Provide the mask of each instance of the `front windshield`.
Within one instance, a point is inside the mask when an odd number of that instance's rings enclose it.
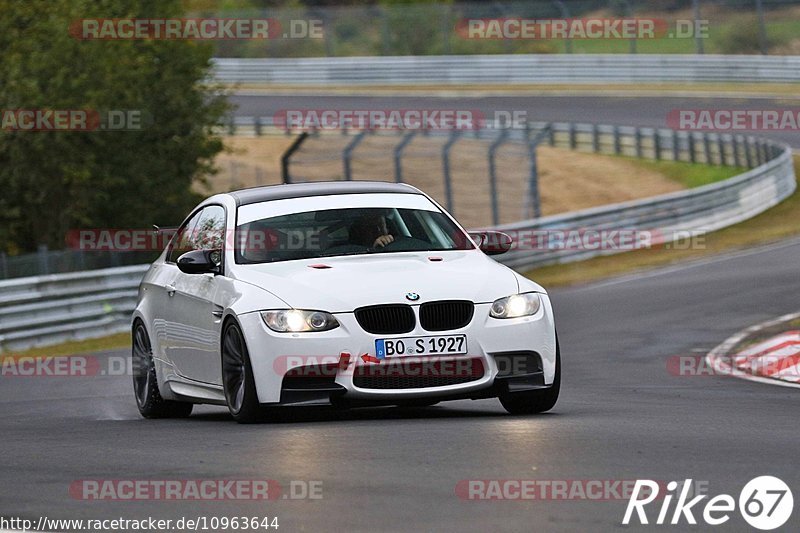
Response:
[[[292,260],[363,254],[420,251],[466,250],[475,248],[470,238],[445,215],[438,211],[409,208],[385,208],[360,207],[319,210],[288,214],[254,220],[238,226],[236,244],[236,262],[242,264],[266,263]]]

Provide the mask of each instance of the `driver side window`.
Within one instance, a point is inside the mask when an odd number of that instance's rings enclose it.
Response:
[[[223,208],[215,205],[206,207],[197,213],[180,228],[174,238],[167,260],[169,262],[175,263],[180,256],[188,251],[199,250],[222,250],[224,245],[225,221],[225,212]]]

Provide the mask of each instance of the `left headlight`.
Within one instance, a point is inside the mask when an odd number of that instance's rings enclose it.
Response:
[[[272,330],[278,332],[318,332],[330,330],[339,326],[338,322],[332,314],[322,311],[291,309],[283,310],[271,310],[261,312],[262,318],[267,326]]]
[[[517,294],[495,300],[491,307],[490,316],[494,318],[504,319],[509,318],[516,318],[535,314],[541,306],[541,301],[538,293],[525,293],[523,294]]]

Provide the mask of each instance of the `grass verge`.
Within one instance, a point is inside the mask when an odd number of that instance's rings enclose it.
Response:
[[[753,218],[730,227],[707,234],[695,241],[695,246],[682,250],[680,244],[668,243],[662,246],[589,259],[585,261],[563,264],[549,265],[526,272],[525,275],[546,287],[553,287],[583,283],[625,274],[645,269],[698,259],[720,253],[775,241],[800,234],[800,192],[796,192],[778,205]],[[800,164],[800,157],[795,156],[794,161],[796,170]]]
[[[70,341],[61,344],[50,346],[33,348],[26,350],[0,354],[0,360],[9,357],[58,357],[129,348],[131,341],[130,333],[125,332],[99,338]]]
[[[698,187],[726,179],[745,172],[747,169],[743,167],[713,166],[686,162],[664,161],[653,161],[625,157],[643,169],[655,171],[687,188]]]

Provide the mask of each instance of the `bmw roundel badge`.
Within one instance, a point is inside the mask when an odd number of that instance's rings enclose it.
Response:
[[[418,294],[414,292],[407,292],[405,296],[408,300],[412,301],[416,301],[420,298],[419,294]]]

